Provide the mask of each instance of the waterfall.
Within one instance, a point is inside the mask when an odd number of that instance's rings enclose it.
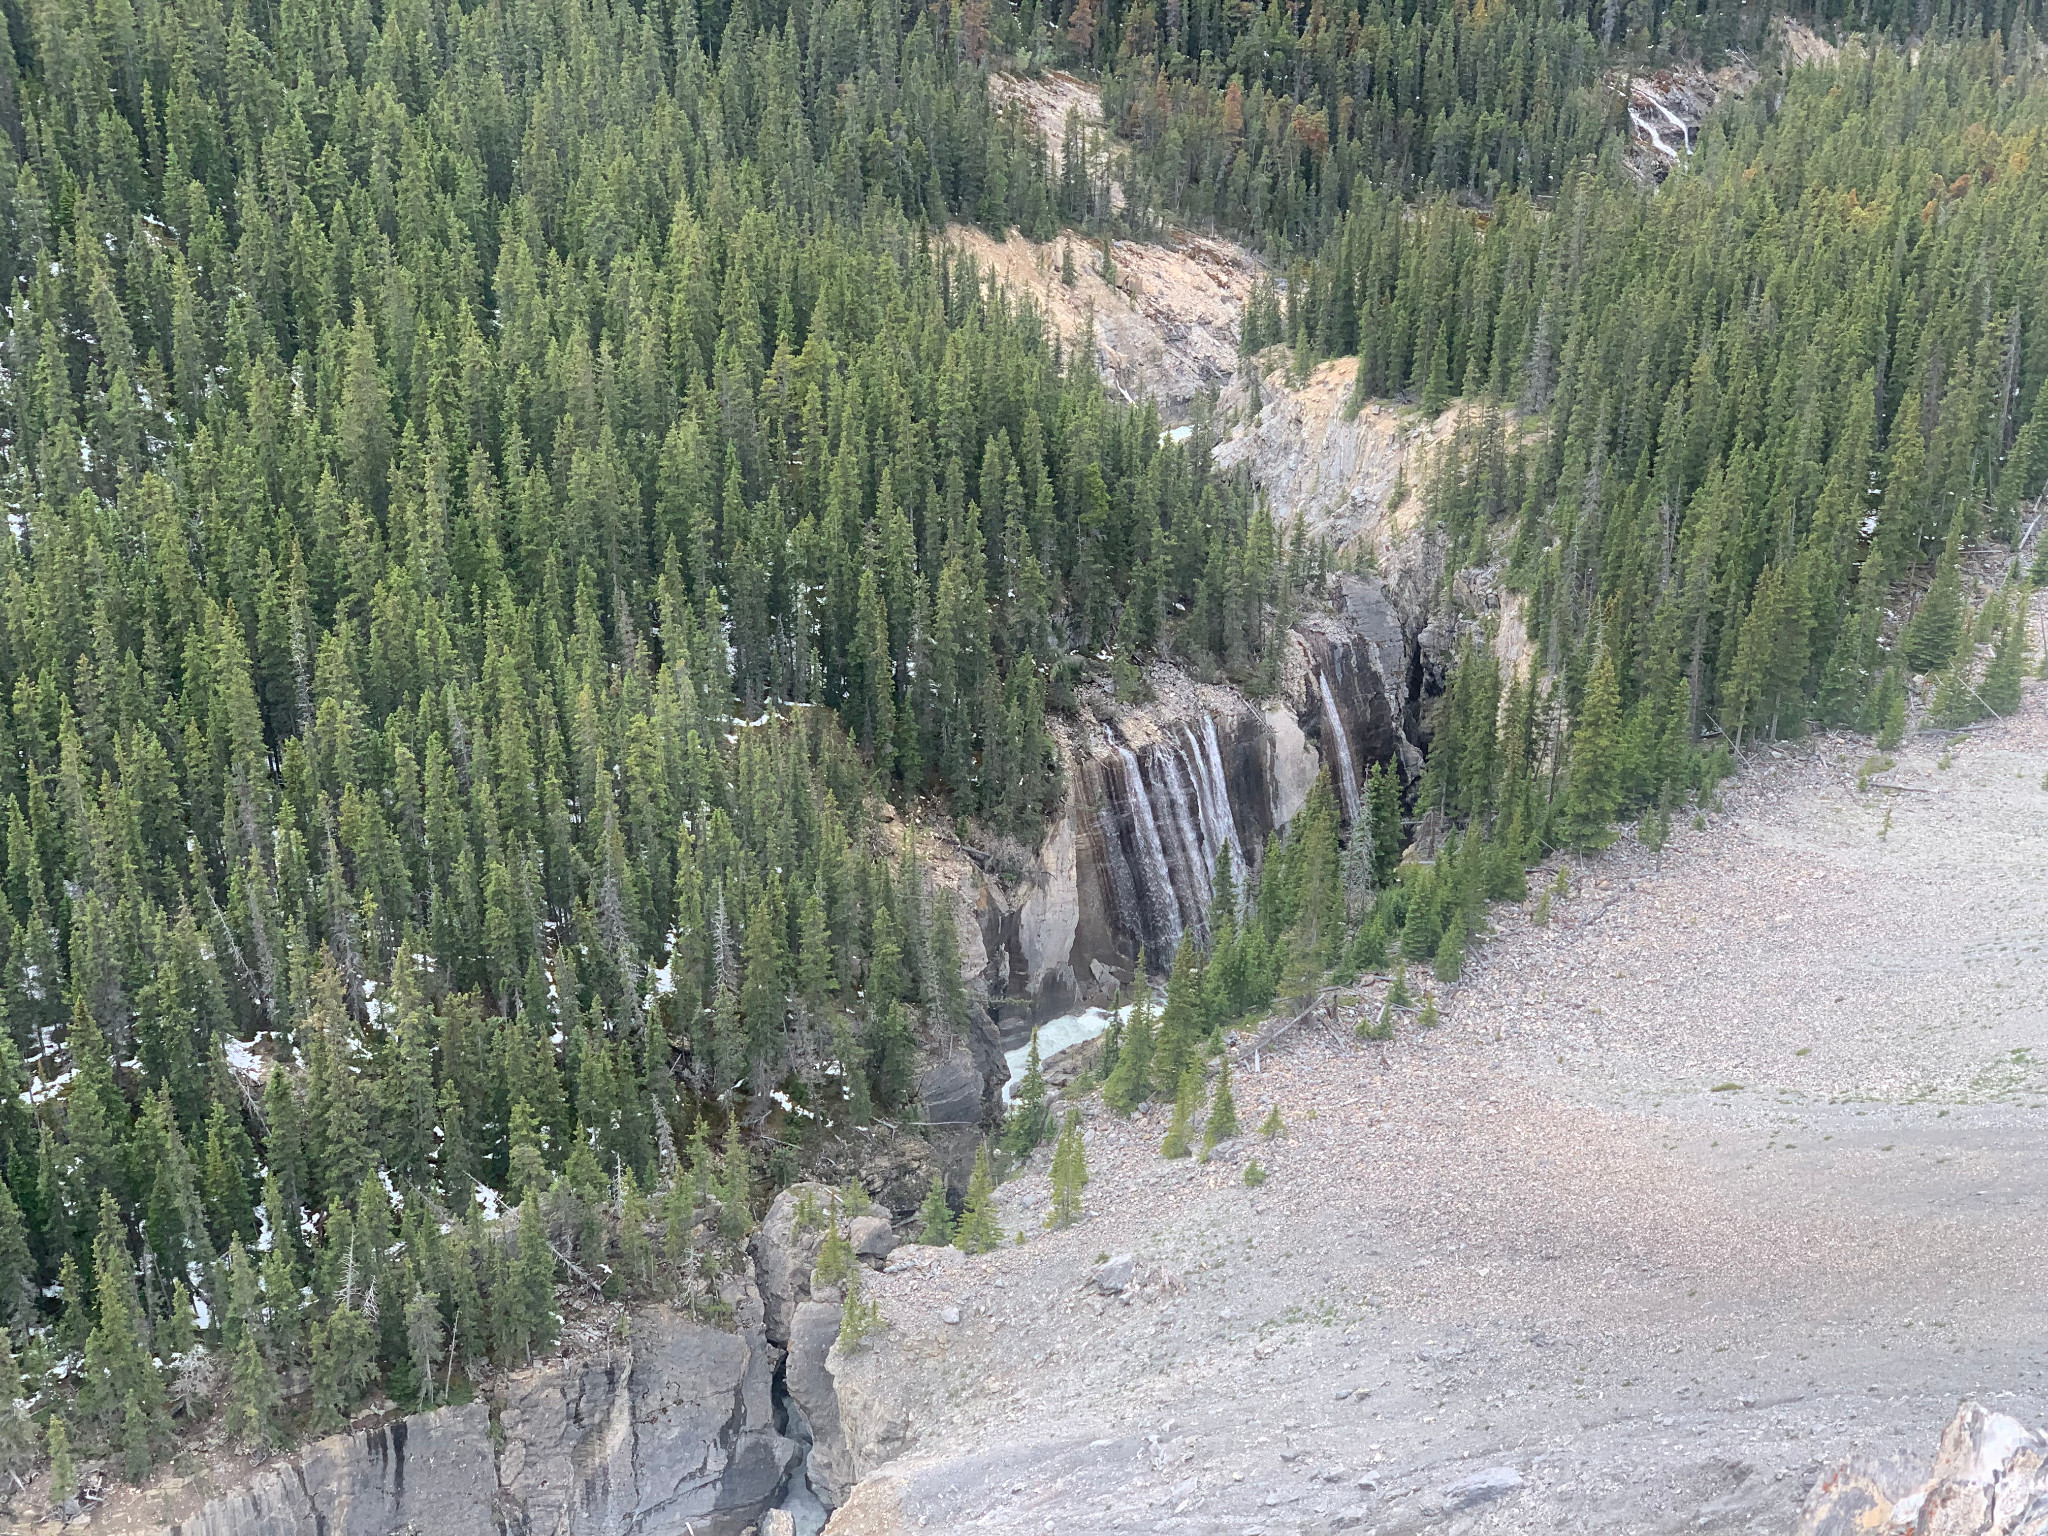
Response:
[[[1212,860],[1205,856],[1204,845],[1187,813],[1192,788],[1182,772],[1180,748],[1169,742],[1153,750],[1153,760],[1162,777],[1165,802],[1170,815],[1170,823],[1181,850],[1179,864],[1184,874],[1188,899],[1182,903],[1183,925],[1206,937],[1206,913],[1213,893]]]
[[[1327,729],[1332,737],[1333,765],[1334,775],[1339,781],[1341,800],[1348,821],[1355,826],[1359,821],[1359,790],[1347,734],[1326,672],[1319,670],[1317,676]]]
[[[1157,910],[1163,910],[1165,919],[1157,931],[1159,937],[1167,941],[1159,958],[1166,959],[1177,945],[1182,931],[1177,897],[1145,782],[1136,757],[1128,748],[1118,746],[1117,751],[1124,767],[1131,802],[1132,824],[1146,886],[1139,894],[1144,901],[1147,891],[1160,894],[1150,897],[1150,904]]]
[[[1202,803],[1204,820],[1210,829],[1212,861],[1216,848],[1230,846],[1234,868],[1241,886],[1246,863],[1228,793],[1227,781],[1213,716],[1205,713],[1202,718],[1202,738],[1193,755],[1198,777],[1203,785]]]
[[[1136,876],[1126,852],[1123,838],[1119,835],[1114,814],[1117,803],[1117,791],[1105,772],[1097,818],[1102,832],[1101,849],[1117,914],[1127,930],[1140,936],[1141,941],[1148,931],[1145,911]]]

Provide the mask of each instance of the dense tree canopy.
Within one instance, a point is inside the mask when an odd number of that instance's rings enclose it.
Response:
[[[424,1403],[552,1344],[556,1281],[715,1311],[771,1146],[909,1102],[918,1043],[966,1022],[951,908],[926,891],[914,819],[943,813],[995,848],[1030,842],[1062,791],[1047,722],[1083,678],[1152,652],[1261,691],[1315,552],[1210,463],[1207,427],[1174,445],[1150,405],[1108,399],[1092,364],[939,238],[948,220],[1030,232],[1203,220],[1241,231],[1287,270],[1250,315],[1251,341],[1358,360],[1358,389],[1462,412],[1427,498],[1460,560],[1499,563],[1526,595],[1543,676],[1505,679],[1478,645],[1455,671],[1415,809],[1470,830],[1402,878],[1402,785],[1383,767],[1348,838],[1328,783],[1252,871],[1219,870],[1209,953],[1186,953],[1119,1091],[1173,1090],[1218,1027],[1310,977],[1406,957],[1454,975],[1467,931],[1545,838],[1597,844],[1617,814],[1701,783],[1695,728],[1765,733],[1894,707],[1883,641],[1921,671],[1997,650],[1996,697],[2017,687],[2016,605],[1971,617],[1956,567],[2048,474],[2042,112],[2029,20],[2007,3],[1813,18],[1930,35],[1916,62],[1884,40],[1751,92],[1656,192],[1621,176],[1611,71],[1763,38],[1762,19],[1725,3],[1224,5],[1217,0],[562,4],[0,0],[0,500],[0,1302],[52,1462],[105,1455],[139,1479],[210,1404],[250,1444],[341,1421],[375,1385]],[[1072,125],[1060,160],[989,93],[990,66],[1056,58],[1105,70],[1108,140]],[[1929,577],[1930,598],[1903,637],[1883,612],[1893,584]]]
[[[711,1280],[744,1232],[752,1167],[740,1111],[784,1120],[782,1142],[907,1101],[917,1039],[966,1021],[949,907],[927,900],[914,841],[882,803],[938,804],[993,839],[1030,836],[1061,790],[1044,716],[1104,659],[1166,645],[1200,671],[1257,681],[1286,606],[1286,552],[1245,487],[1210,475],[1205,444],[1166,445],[1151,407],[1115,404],[1038,322],[933,239],[949,218],[1050,228],[1044,146],[997,113],[950,17],[847,2],[791,9],[163,4],[8,4],[0,65],[0,278],[9,296],[0,420],[12,538],[0,539],[0,785],[6,868],[0,940],[0,1294],[40,1370],[67,1353],[71,1442],[145,1470],[169,1449],[173,1416],[224,1392],[243,1439],[335,1420],[379,1378],[423,1400],[548,1343],[555,1272],[716,1306]]]

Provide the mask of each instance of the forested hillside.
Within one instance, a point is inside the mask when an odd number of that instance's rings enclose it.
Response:
[[[2014,708],[2027,645],[2022,604],[1996,595],[1972,619],[1960,591],[1960,555],[1985,540],[2009,545],[2023,533],[2048,470],[2048,189],[2039,155],[2048,109],[2035,47],[1988,39],[1927,47],[1914,65],[1896,48],[1851,49],[1837,68],[1794,71],[1775,104],[1753,98],[1713,117],[1690,160],[1649,199],[1621,177],[1575,172],[1553,200],[1504,196],[1479,215],[1444,198],[1409,212],[1385,194],[1363,193],[1291,291],[1288,330],[1307,353],[1357,354],[1359,396],[1406,392],[1429,411],[1458,394],[1481,399],[1425,490],[1457,563],[1495,564],[1528,596],[1529,634],[1544,668],[1563,674],[1557,704],[1575,725],[1565,836],[1588,841],[1625,805],[1656,799],[1664,788],[1640,760],[1671,717],[1731,741],[1798,733],[1808,720],[1884,731],[1902,721],[1907,677],[1935,673],[1934,717],[1952,725]],[[1483,808],[1490,792],[1442,753],[1434,781],[1466,812]],[[1488,713],[1453,710],[1453,735]],[[1478,667],[1461,686],[1494,687]]]
[[[1198,668],[1255,679],[1284,604],[1280,543],[1243,486],[1213,481],[1200,448],[1163,447],[1153,413],[1124,407],[932,239],[948,218],[1048,224],[1043,148],[997,118],[945,19],[842,4],[790,15],[554,7],[155,6],[10,6],[0,64],[0,271],[12,299],[0,403],[12,538],[0,541],[6,1040],[0,1040],[0,1288],[47,1435],[145,1472],[215,1396],[247,1442],[338,1420],[376,1383],[417,1401],[548,1342],[552,1277],[611,1273],[606,1290],[707,1300],[706,1282],[745,1231],[749,1184],[794,1173],[737,1136],[740,1107],[782,1097],[783,1138],[906,1102],[916,1035],[964,1023],[950,908],[927,901],[915,847],[876,833],[882,792],[1028,839],[1060,789],[1044,718],[1087,655],[1169,641]],[[485,1224],[496,1191],[538,1219]],[[651,1228],[644,1199],[685,1151]]]
[[[0,540],[0,1006],[0,1386],[0,1463],[48,1455],[60,1498],[77,1452],[142,1478],[208,1413],[251,1446],[339,1422],[375,1389],[427,1403],[552,1342],[555,1280],[710,1309],[762,1187],[789,1178],[813,1130],[906,1107],[918,1043],[966,1022],[951,908],[926,891],[911,816],[953,817],[992,843],[1029,846],[1062,790],[1047,721],[1085,677],[1152,653],[1264,692],[1282,630],[1321,556],[1272,524],[1249,484],[1211,474],[1204,430],[1178,446],[942,244],[942,228],[1219,220],[1294,267],[1251,324],[1306,357],[1358,353],[1361,392],[1495,401],[1428,492],[1455,549],[1526,586],[1553,687],[1461,666],[1420,799],[1476,832],[1382,903],[1401,849],[1400,785],[1379,771],[1372,834],[1347,838],[1328,786],[1215,920],[1216,954],[1178,957],[1168,1059],[1290,980],[1401,953],[1455,970],[1467,923],[1547,837],[1597,842],[1616,813],[1700,781],[1691,737],[1710,711],[1733,734],[1855,716],[1901,692],[1879,646],[1888,591],[1937,562],[1935,617],[1901,641],[1916,671],[1965,655],[1958,544],[2004,531],[2045,470],[2042,111],[2032,40],[2006,13],[1845,19],[1935,32],[1914,66],[1888,41],[1750,97],[1655,196],[1618,175],[1607,66],[1763,37],[1727,8],[1135,6],[631,5],[3,0],[0,57],[0,468],[12,537]],[[1049,149],[989,104],[988,68],[1051,59],[1103,66],[1121,150]]]

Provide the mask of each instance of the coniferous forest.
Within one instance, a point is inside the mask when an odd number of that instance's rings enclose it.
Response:
[[[2048,81],[2030,4],[1820,6],[1796,18],[1848,39],[1836,61],[1790,70],[1759,7],[1635,0],[903,3],[855,0],[0,0],[0,478],[12,536],[0,540],[0,1385],[0,1462],[66,1479],[88,1454],[140,1481],[211,1415],[251,1447],[338,1425],[374,1392],[428,1404],[553,1345],[560,1283],[717,1314],[751,1216],[822,1131],[912,1109],[919,1046],[968,1026],[951,905],[928,890],[911,821],[939,817],[992,845],[1029,847],[1064,790],[1050,723],[1104,669],[1153,656],[1270,692],[1276,640],[1330,561],[1209,461],[1207,426],[1179,444],[944,241],[945,226],[1131,234],[1186,223],[1245,239],[1279,277],[1246,311],[1247,348],[1357,360],[1357,393],[1462,414],[1424,495],[1453,565],[1494,565],[1524,597],[1537,674],[1507,678],[1476,641],[1453,672],[1421,781],[1374,773],[1369,827],[1344,828],[1327,783],[1256,869],[1220,872],[1210,953],[1173,956],[1160,1032],[1142,1012],[1112,1101],[1171,1094],[1205,1035],[1307,977],[1415,960],[1453,980],[1470,927],[1546,845],[1598,846],[1622,815],[1665,816],[1726,764],[1698,749],[1834,723],[1891,730],[1913,676],[1959,721],[2016,692],[2027,639],[2016,593],[1966,602],[1964,554],[2015,537],[2048,469]],[[1628,173],[1618,73],[1719,58],[1735,47],[1762,71],[1660,186]],[[1059,64],[1102,79],[1106,131],[1070,123],[1061,155],[991,99],[990,72]],[[1403,879],[1404,812],[1466,830]]]

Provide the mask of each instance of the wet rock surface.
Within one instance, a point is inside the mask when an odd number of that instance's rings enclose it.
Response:
[[[1234,687],[1198,682],[1163,664],[1145,673],[1150,699],[1122,703],[1101,689],[1084,693],[1077,718],[1061,723],[1067,800],[1026,867],[1008,874],[976,867],[960,874],[964,921],[976,924],[988,965],[978,980],[1004,1008],[1003,1045],[1021,1044],[1032,1022],[1081,1006],[1107,1003],[1129,979],[1141,949],[1154,967],[1164,967],[1184,934],[1204,935],[1217,855],[1226,846],[1240,872],[1258,858],[1268,835],[1298,813],[1319,773],[1328,769],[1346,819],[1359,813],[1368,775],[1377,764],[1394,761],[1408,779],[1421,769],[1416,652],[1401,606],[1376,576],[1334,577],[1316,608],[1279,642],[1279,692],[1256,701]],[[958,1084],[934,1082],[924,1090],[929,1117],[941,1127],[965,1111],[965,1073]]]

